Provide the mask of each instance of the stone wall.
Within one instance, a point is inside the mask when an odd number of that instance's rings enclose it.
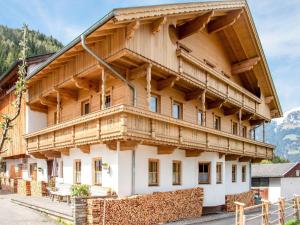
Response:
[[[246,204],[246,207],[254,205],[254,192],[252,191],[248,191],[250,192],[245,192],[237,194],[231,195],[226,195],[225,198],[225,207],[226,211],[235,211],[235,206],[234,202],[238,201]]]
[[[193,188],[195,189],[182,190],[167,192],[162,192],[146,195],[137,196],[121,199],[87,198],[86,203],[81,202],[82,205],[86,204],[87,208],[87,225],[98,225],[102,224],[111,225],[133,225],[140,224],[146,225],[162,223],[170,221],[174,221],[187,218],[198,217],[202,215],[203,199],[203,188]],[[85,224],[83,220],[81,223],[74,223],[77,224]]]
[[[31,181],[30,184],[30,188],[31,196],[46,196],[48,194],[47,191],[47,186],[46,182]]]
[[[30,182],[31,181],[27,181],[19,179],[18,181],[17,188],[17,193],[20,194],[24,195],[29,196],[31,195]]]

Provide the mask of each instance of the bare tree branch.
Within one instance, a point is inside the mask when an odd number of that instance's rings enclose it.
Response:
[[[16,109],[14,113],[15,114],[10,115],[4,114],[1,115],[3,121],[0,123],[0,127],[2,130],[0,140],[0,154],[5,152],[9,149],[4,149],[4,146],[6,142],[10,140],[8,132],[13,126],[13,121],[17,119],[17,118],[20,114],[21,110],[21,106],[23,95],[26,91],[26,79],[25,81],[26,73],[26,69],[27,65],[26,60],[28,48],[27,45],[27,39],[28,27],[25,23],[23,26],[23,36],[21,41],[20,42],[21,50],[20,55],[20,59],[21,63],[18,67],[18,79],[15,85],[15,93],[16,99],[14,103],[13,102],[13,107]]]

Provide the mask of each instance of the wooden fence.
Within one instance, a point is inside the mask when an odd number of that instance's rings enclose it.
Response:
[[[262,200],[262,203],[258,205],[247,207],[245,207],[245,204],[240,202],[235,202],[236,210],[235,225],[245,225],[258,224],[257,220],[260,220],[262,225],[271,225],[275,224],[284,225],[288,220],[293,219],[300,220],[300,214],[299,212],[300,208],[300,195],[294,195],[294,197],[290,199],[285,200],[284,198],[280,198],[277,202],[271,203],[267,200]]]

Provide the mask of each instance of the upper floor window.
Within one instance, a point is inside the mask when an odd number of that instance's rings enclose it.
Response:
[[[200,162],[198,166],[198,183],[201,184],[209,184],[210,182],[210,163],[202,163]]]
[[[237,135],[238,133],[238,123],[234,122],[232,122],[232,134]]]
[[[232,182],[235,183],[236,182],[237,174],[237,165],[232,165]]]
[[[75,160],[74,163],[74,183],[77,184],[81,184],[81,160]]]
[[[174,100],[172,107],[172,114],[173,118],[180,119],[182,119],[182,104],[175,101]]]
[[[214,116],[214,129],[219,130],[221,130],[221,117],[217,116]]]
[[[29,167],[29,173],[32,180],[36,181],[37,179],[37,163],[31,163]]]
[[[244,126],[242,128],[242,136],[246,138],[247,138],[247,128],[248,127]]]
[[[148,168],[148,185],[151,186],[158,186],[159,184],[159,160],[157,159],[149,159]]]
[[[222,182],[222,163],[220,162],[219,161],[216,165],[216,182],[217,184],[221,184]]]
[[[173,169],[172,167],[173,173],[173,185],[180,185],[181,183],[181,161],[173,161],[172,165]]]
[[[90,113],[90,104],[89,100],[86,100],[82,102],[81,105],[81,115],[85,115]]]
[[[98,186],[102,185],[102,160],[100,158],[97,158],[93,159],[93,185],[100,185]]]
[[[111,105],[111,95],[109,94],[108,93],[105,97],[105,108],[109,108]]]
[[[202,111],[198,110],[197,113],[197,121],[198,125],[202,125],[203,115]]]
[[[153,113],[154,112],[158,113],[160,109],[159,107],[160,101],[159,96],[155,95],[152,94],[151,97],[150,105],[150,109]]]
[[[242,166],[242,182],[246,182],[246,166],[244,166],[246,165]]]

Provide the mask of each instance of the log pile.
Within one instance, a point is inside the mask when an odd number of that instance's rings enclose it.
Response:
[[[47,186],[46,182],[40,181],[42,182],[36,181],[31,181],[30,184],[31,195],[34,196],[46,196],[47,194]]]
[[[201,216],[203,203],[203,188],[195,188],[193,189],[172,191],[170,192],[162,192],[146,195],[137,196],[121,199],[102,199],[98,198],[87,199],[87,224],[92,225],[106,224],[107,225],[132,225],[138,224],[142,225],[146,225],[162,223],[188,218]]]
[[[226,195],[225,198],[225,204],[226,211],[230,212],[231,211],[235,211],[235,206],[234,202],[238,201],[246,204],[246,207],[254,205],[254,192],[250,191],[241,193],[237,194],[231,195]]]
[[[7,191],[14,193],[18,192],[17,191],[17,179],[9,178],[5,177],[1,177],[0,180],[1,185],[1,189]]]
[[[21,179],[18,180],[17,189],[17,193],[20,194],[24,195],[29,196],[31,195],[31,191],[30,186],[31,188],[30,183],[30,181],[26,181]]]

